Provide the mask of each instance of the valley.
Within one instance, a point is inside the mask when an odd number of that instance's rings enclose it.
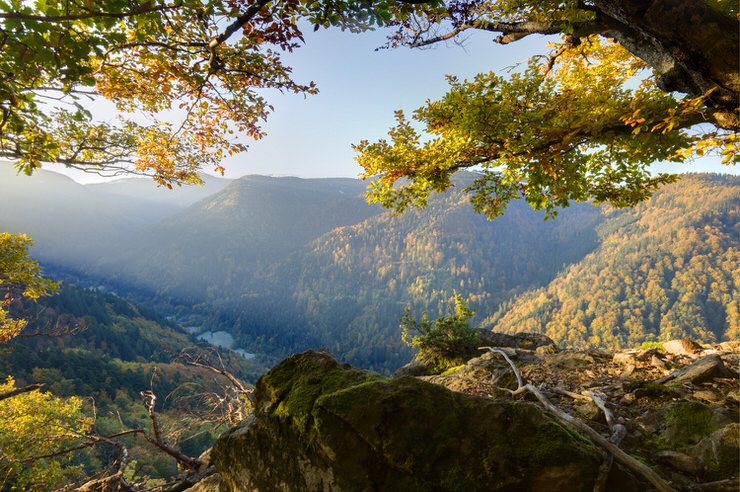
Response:
[[[634,209],[621,210],[582,204],[565,208],[552,221],[520,202],[511,203],[506,215],[491,222],[472,213],[462,190],[475,175],[459,173],[454,191],[433,197],[426,209],[413,209],[400,216],[365,203],[363,182],[350,179],[307,179],[248,176],[235,180],[209,178],[203,188],[159,190],[134,178],[86,187],[48,171],[32,178],[6,175],[0,191],[0,225],[13,232],[28,232],[37,242],[32,252],[55,277],[116,293],[160,312],[194,335],[214,342],[214,333],[226,345],[270,364],[293,352],[323,347],[345,361],[388,374],[409,360],[412,351],[401,343],[398,322],[407,305],[413,314],[443,315],[454,292],[462,294],[477,314],[473,321],[503,332],[534,331],[545,333],[563,346],[616,348],[683,336],[715,342],[735,336],[738,329],[737,244],[738,177],[717,175],[687,175],[677,184],[664,187],[652,199]],[[18,193],[23,193],[25,206],[16,206]],[[51,208],[50,199],[65,205]],[[94,218],[73,212],[94,212]],[[713,191],[703,199],[707,187]]]

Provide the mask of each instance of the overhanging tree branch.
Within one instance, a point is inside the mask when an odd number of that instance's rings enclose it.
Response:
[[[26,393],[38,390],[44,386],[44,384],[32,384],[24,387],[19,388],[0,394],[0,401],[20,395]]]

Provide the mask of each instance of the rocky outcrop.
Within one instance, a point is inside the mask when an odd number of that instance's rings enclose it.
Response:
[[[646,348],[609,353],[600,351],[561,351],[553,354],[518,348],[504,349],[520,370],[525,381],[543,389],[552,402],[579,420],[608,436],[609,432],[603,413],[589,396],[589,391],[597,391],[616,417],[623,421],[628,431],[620,447],[648,464],[679,489],[693,490],[701,483],[719,481],[716,490],[740,490],[737,478],[740,467],[740,394],[736,369],[740,364],[740,343],[730,342],[714,345],[703,345],[693,341],[679,340]],[[421,378],[459,392],[491,398],[507,398],[507,389],[516,389],[516,382],[508,364],[500,354],[488,352],[444,373]],[[626,490],[624,480],[605,490]],[[635,490],[652,490],[648,484],[640,482]]]
[[[221,474],[221,490],[234,492],[252,490],[315,491],[541,490],[591,490],[602,458],[601,453],[582,437],[550,418],[533,403],[486,399],[451,391],[441,386],[409,377],[388,379],[341,364],[327,354],[306,352],[288,358],[259,380],[255,393],[256,411],[249,419],[220,438],[213,449],[211,457]]]
[[[221,475],[201,490],[227,492],[271,490],[290,491],[540,490],[592,490],[596,481],[598,490],[653,491],[651,484],[616,464],[607,475],[598,475],[604,455],[580,434],[544,413],[528,394],[510,395],[518,383],[502,354],[488,351],[440,374],[416,377],[398,376],[391,379],[341,364],[325,353],[307,352],[287,358],[257,382],[254,414],[219,439],[210,456]],[[619,447],[650,467],[677,490],[737,490],[740,461],[740,425],[738,375],[735,369],[740,361],[740,343],[727,343],[711,346],[681,341],[673,344],[609,353],[601,351],[560,351],[542,339],[528,335],[506,336],[488,340],[502,349],[522,373],[524,380],[538,388],[559,408],[606,437],[613,431],[592,393],[627,430]],[[712,481],[711,488],[699,486]]]

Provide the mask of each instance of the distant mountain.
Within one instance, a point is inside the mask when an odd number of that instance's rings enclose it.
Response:
[[[288,290],[307,326],[302,329],[342,356],[376,368],[384,368],[387,362],[402,363],[409,353],[400,343],[399,319],[407,305],[418,315],[425,310],[432,316],[442,314],[455,290],[467,297],[476,311],[484,315],[522,290],[548,283],[564,266],[578,260],[598,245],[594,227],[602,219],[598,208],[588,205],[577,205],[562,211],[557,221],[544,221],[544,215],[532,211],[526,204],[519,202],[511,205],[505,216],[491,222],[473,212],[461,190],[433,197],[426,209],[411,210],[400,216],[389,213],[380,214],[354,225],[335,229],[311,242],[301,254],[295,255],[277,272],[280,278],[290,279]]]
[[[643,342],[687,337],[711,342],[739,338],[740,334],[740,177],[709,175],[690,175],[656,193],[652,199],[632,209],[604,211],[606,219],[597,229],[601,239],[597,249],[561,273],[548,286],[525,293],[487,320],[487,325],[498,331],[510,332],[527,331],[543,332],[564,346],[613,348],[638,345]]]
[[[337,227],[358,223],[381,210],[365,204],[363,182],[351,179],[310,179],[246,176],[233,182],[220,191],[161,223],[143,229],[126,241],[124,251],[112,261],[102,264],[99,270],[111,281],[146,289],[163,296],[198,302],[217,299],[223,295],[248,297],[264,295],[271,284],[274,267],[317,237]]]
[[[0,230],[26,233],[35,239],[34,256],[52,262],[78,265],[95,261],[109,253],[126,236],[144,224],[158,221],[173,211],[144,201],[133,201],[122,197],[95,192],[65,176],[54,172],[37,169],[31,177],[19,173],[10,163],[0,162]]]
[[[412,210],[400,217],[367,204],[364,199],[365,183],[350,179],[308,179],[247,176],[174,216],[129,238],[124,254],[99,266],[98,273],[120,288],[146,292],[160,300],[176,300],[216,314],[222,328],[236,335],[238,345],[257,352],[281,353],[324,345],[344,358],[381,370],[403,363],[409,354],[399,340],[398,320],[407,304],[416,312],[439,309],[456,289],[469,297],[484,312],[491,312],[502,302],[531,287],[547,284],[565,265],[578,260],[596,246],[597,238],[594,228],[602,216],[597,208],[582,204],[563,211],[559,220],[544,222],[544,214],[532,212],[524,203],[513,204],[507,216],[492,223],[473,213],[461,190],[436,196],[425,210]],[[458,176],[459,189],[471,175]]]
[[[0,230],[28,233],[35,241],[34,256],[48,262],[78,267],[97,263],[113,255],[117,256],[132,235],[144,227],[161,222],[191,204],[223,188],[231,181],[204,175],[205,186],[185,186],[171,190],[159,188],[150,180],[134,178],[90,185],[81,185],[70,178],[56,172],[39,169],[30,176],[19,173],[11,163],[0,161]]]
[[[217,177],[201,173],[202,185],[191,185],[175,186],[171,190],[158,185],[148,178],[126,178],[100,183],[85,185],[90,189],[108,195],[114,195],[131,199],[135,201],[153,202],[169,208],[174,207],[186,207],[213,194],[219,192],[233,180],[225,178]]]

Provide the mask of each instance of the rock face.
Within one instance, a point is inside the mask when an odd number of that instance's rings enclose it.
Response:
[[[221,491],[349,491],[510,490],[568,491],[591,490],[602,459],[601,453],[582,437],[557,423],[531,403],[477,398],[411,377],[388,379],[341,364],[326,354],[309,351],[286,359],[259,380],[255,393],[256,411],[249,419],[219,438],[210,456],[221,474]]]

